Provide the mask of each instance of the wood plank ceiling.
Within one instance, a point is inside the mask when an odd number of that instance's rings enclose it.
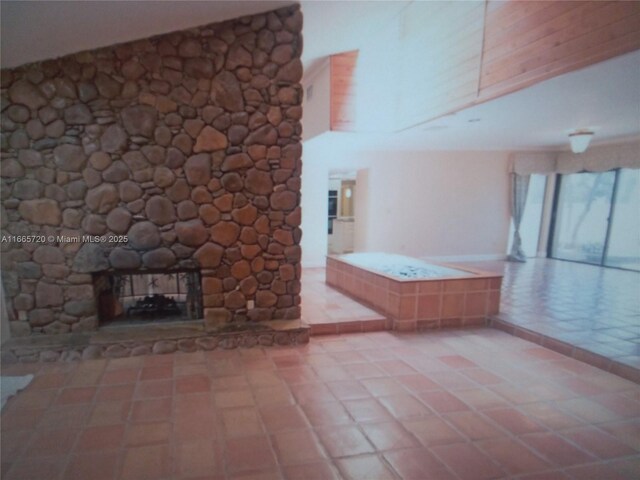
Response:
[[[471,2],[413,2],[401,14],[396,62],[383,68],[397,68],[396,85],[389,85],[389,93],[397,95],[395,117],[398,131],[522,89],[558,75],[570,72],[640,48],[640,1],[554,1],[515,1],[487,0]],[[366,106],[358,105],[358,91],[366,87],[366,82],[356,84],[358,51],[331,56],[331,129],[337,131],[358,131],[359,118],[366,117]]]

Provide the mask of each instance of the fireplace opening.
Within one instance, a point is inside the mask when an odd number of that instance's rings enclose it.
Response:
[[[100,326],[117,325],[139,325],[153,323],[163,323],[201,319],[203,315],[200,271],[196,270],[179,270],[181,271],[105,272],[93,276],[98,309]]]

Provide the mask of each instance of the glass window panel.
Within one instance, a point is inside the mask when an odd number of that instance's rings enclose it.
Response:
[[[640,170],[622,169],[619,173],[618,183],[610,230],[609,242],[605,259],[605,265],[634,270],[640,270]]]
[[[554,234],[551,257],[596,264],[601,264],[606,240],[606,236],[615,176],[615,171],[595,173],[581,173],[562,176],[556,212]]]

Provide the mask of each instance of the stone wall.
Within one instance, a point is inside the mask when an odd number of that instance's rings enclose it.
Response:
[[[302,14],[296,5],[284,9],[61,58],[2,72],[1,198],[2,274],[13,335],[93,330],[98,325],[91,273],[100,271],[187,268],[201,267],[205,322],[211,330],[231,322],[300,318],[300,261],[301,85]]]

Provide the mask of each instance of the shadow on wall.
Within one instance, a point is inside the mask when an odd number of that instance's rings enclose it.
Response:
[[[6,342],[10,337],[10,332],[9,323],[5,299],[4,288],[0,283],[0,344]]]

